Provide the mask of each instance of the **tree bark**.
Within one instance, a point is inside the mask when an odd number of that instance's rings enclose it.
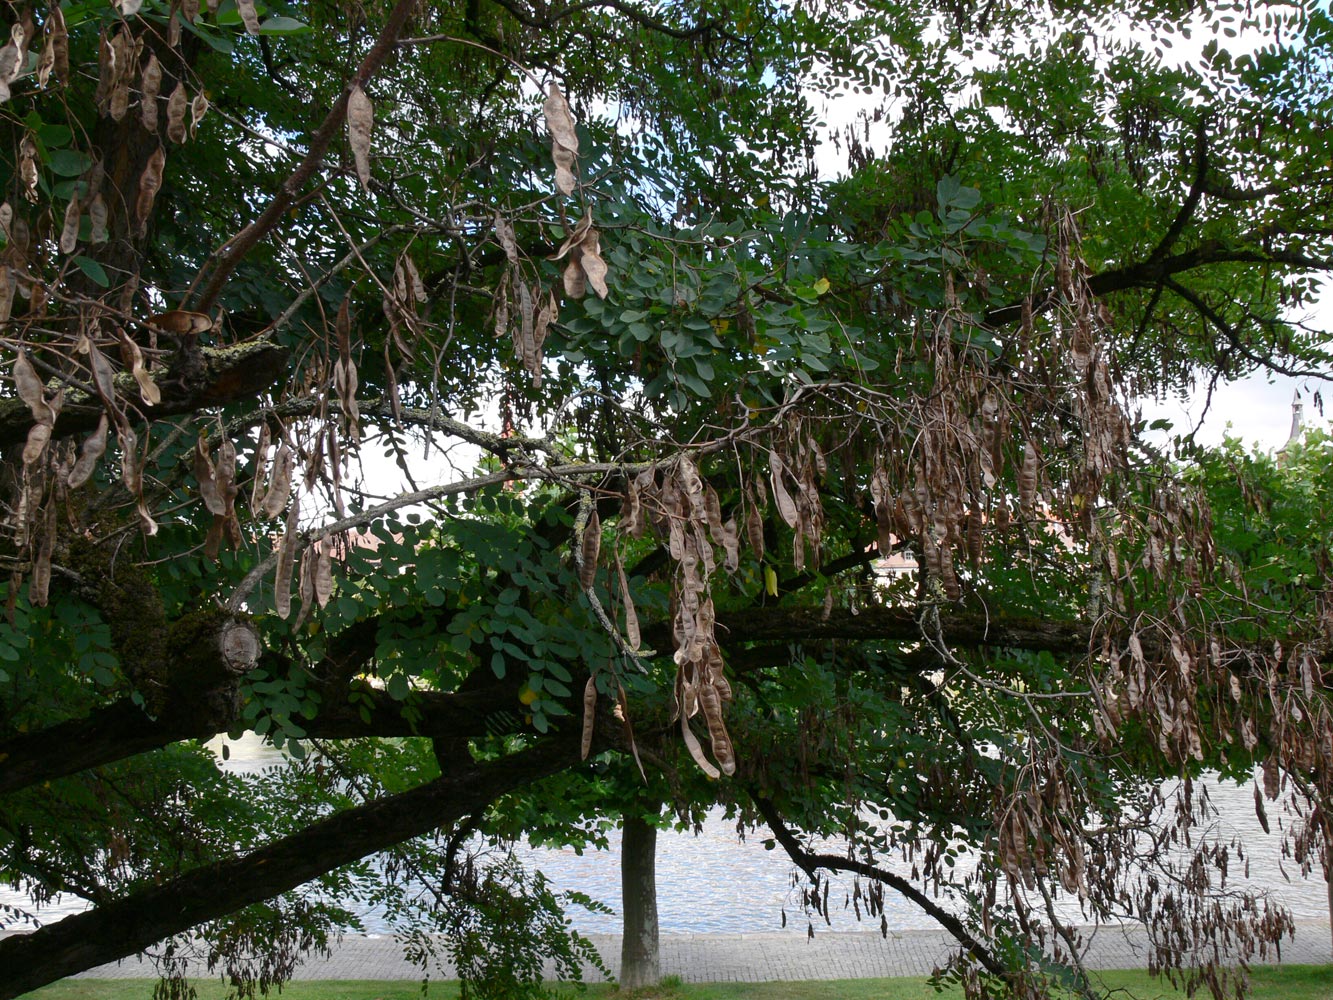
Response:
[[[627,815],[623,821],[621,855],[623,934],[621,964],[619,982],[621,989],[634,989],[656,985],[661,979],[659,928],[655,879],[655,856],[657,828],[637,816]]]
[[[162,398],[147,414],[154,420],[169,416],[195,413],[204,407],[215,406],[250,398],[267,389],[286,372],[289,361],[288,350],[261,340],[223,347],[197,347],[197,365],[188,378],[170,379],[166,368],[154,373]],[[69,388],[52,432],[53,439],[91,431],[105,411],[98,399],[78,388]],[[23,444],[34,422],[29,407],[19,398],[0,399],[0,445]],[[136,385],[128,373],[121,372],[116,377],[117,389],[132,399]]]
[[[1326,882],[1328,899],[1330,922],[1330,929],[1333,933],[1333,866],[1330,867],[1326,875]]]
[[[0,969],[10,970],[0,978],[0,1000],[8,1000],[65,977],[141,951],[170,936],[294,888],[326,872],[471,815],[505,793],[578,762],[577,739],[565,734],[510,756],[482,764],[471,764],[412,790],[341,812],[248,854],[204,865],[166,883],[152,886],[85,913],[74,915],[30,933],[0,940]]]

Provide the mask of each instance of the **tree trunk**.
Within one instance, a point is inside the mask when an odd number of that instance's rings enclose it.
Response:
[[[655,872],[656,827],[635,816],[626,816],[623,825],[621,863],[624,930],[619,983],[622,989],[634,989],[658,984],[660,977],[660,954]]]

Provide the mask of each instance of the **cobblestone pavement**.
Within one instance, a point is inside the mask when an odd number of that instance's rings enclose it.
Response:
[[[819,980],[927,975],[951,954],[955,943],[946,933],[933,931],[902,931],[884,937],[874,932],[817,932],[813,940],[796,933],[694,934],[662,935],[662,975],[675,975],[688,982]],[[403,959],[400,946],[392,937],[347,936],[335,946],[329,959],[311,958],[296,972],[297,979],[378,980],[420,979],[420,970]],[[1089,967],[1102,969],[1146,967],[1146,935],[1141,928],[1121,929],[1104,927],[1092,933],[1086,960]],[[1295,939],[1282,945],[1281,962],[1318,965],[1333,962],[1329,923],[1298,923]],[[138,960],[103,966],[81,975],[87,978],[140,978],[154,976],[152,963]],[[620,935],[588,935],[614,975],[619,968]],[[432,978],[453,978],[448,968],[432,972]],[[590,970],[588,980],[601,978]],[[1268,956],[1263,962],[1277,961],[1277,956]]]

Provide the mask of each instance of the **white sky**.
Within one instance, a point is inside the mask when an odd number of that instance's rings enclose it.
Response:
[[[1146,420],[1167,419],[1175,425],[1170,432],[1152,434],[1160,444],[1173,434],[1185,434],[1199,424],[1196,442],[1209,446],[1218,444],[1229,434],[1258,449],[1279,449],[1290,436],[1293,394],[1299,389],[1303,404],[1303,426],[1329,425],[1312,406],[1312,394],[1323,386],[1322,380],[1257,374],[1238,382],[1219,385],[1209,401],[1202,389],[1187,400],[1140,401]],[[1226,27],[1239,23],[1245,5],[1225,2],[1210,5],[1188,22],[1188,37],[1182,32],[1175,33],[1161,53],[1164,62],[1177,66],[1198,62],[1208,41],[1214,37],[1233,54],[1256,49],[1270,39],[1269,35],[1252,28],[1240,31],[1236,38],[1214,33],[1209,24],[1215,17],[1233,15]],[[879,105],[883,95],[847,92],[818,108],[827,134],[842,133],[862,111]],[[1333,339],[1333,286],[1325,285],[1318,301],[1306,312],[1289,314],[1292,320],[1303,319],[1316,329],[1328,331]],[[825,139],[816,151],[815,164],[822,176],[835,177],[846,172],[845,155]],[[871,129],[870,142],[882,145],[891,140],[896,108]],[[1143,28],[1126,26],[1125,31],[1150,50],[1153,44],[1151,34]],[[978,53],[974,58],[984,65],[997,61],[992,54]],[[1329,394],[1330,411],[1333,416],[1333,394]]]
[[[1206,446],[1218,445],[1229,434],[1258,449],[1277,450],[1287,441],[1291,429],[1293,394],[1299,390],[1303,407],[1303,427],[1329,426],[1330,421],[1314,410],[1312,398],[1315,391],[1322,391],[1329,416],[1333,416],[1333,384],[1317,379],[1257,374],[1235,383],[1221,384],[1213,394],[1211,404],[1205,407],[1205,393],[1199,392],[1187,401],[1169,400],[1161,402],[1145,401],[1142,405],[1147,420],[1169,419],[1176,425],[1170,434],[1184,433],[1203,420],[1195,440]],[[1319,301],[1304,315],[1314,327],[1333,333],[1333,287],[1325,286]]]

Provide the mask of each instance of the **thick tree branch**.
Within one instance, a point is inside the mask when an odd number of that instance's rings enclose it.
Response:
[[[741,642],[841,639],[867,641],[919,641],[923,636],[918,621],[919,611],[910,607],[866,608],[856,614],[844,609],[835,609],[826,615],[822,609],[780,606],[717,613],[717,640],[724,646]],[[991,618],[972,612],[941,613],[943,638],[950,644],[962,647],[989,647],[1046,650],[1053,653],[1080,654],[1088,651],[1090,628],[1076,621]],[[656,643],[659,648],[670,648],[670,637],[658,638],[667,631],[663,625],[644,632],[644,643]]]
[[[1319,271],[1333,271],[1333,259],[1325,259],[1290,250],[1264,250],[1254,246],[1238,246],[1218,240],[1206,240],[1194,248],[1156,260],[1151,259],[1093,274],[1087,280],[1088,289],[1097,297],[1138,288],[1154,288],[1167,278],[1202,267],[1218,264],[1271,264],[1298,270]],[[1022,302],[990,310],[983,321],[989,326],[1002,326],[1020,322],[1023,310]],[[1031,308],[1034,314],[1048,311],[1056,303],[1056,292],[1052,288],[1035,299]]]
[[[734,35],[721,30],[719,20],[711,19],[691,28],[675,28],[650,16],[633,5],[617,0],[586,0],[563,7],[540,18],[532,16],[518,4],[507,0],[493,0],[496,4],[507,11],[522,24],[530,28],[549,29],[559,21],[585,10],[611,9],[644,28],[671,37],[684,40],[703,36],[715,30],[727,37],[735,39]]]
[[[263,213],[223,246],[218,252],[207,281],[194,306],[199,312],[209,312],[235,269],[250,251],[278,225],[321,164],[326,150],[342,127],[353,87],[365,85],[394,50],[397,41],[421,0],[398,0],[379,36],[323,121],[311,137],[305,157],[277,191]]]
[[[1202,116],[1197,126],[1195,152],[1195,175],[1189,192],[1163,238],[1149,256],[1147,263],[1151,264],[1163,260],[1177,242],[1197,210],[1204,193],[1209,160],[1208,156],[1206,116]]]
[[[1294,377],[1315,377],[1328,378],[1328,374],[1319,371],[1301,370],[1280,364],[1270,357],[1262,356],[1246,345],[1239,330],[1201,296],[1173,279],[1164,279],[1162,286],[1190,305],[1213,327],[1224,337],[1231,348],[1252,363],[1265,367],[1274,372]]]
[[[240,722],[239,712],[226,719],[203,707],[196,718],[153,719],[127,698],[78,718],[36,732],[22,734],[0,742],[0,795],[12,793],[41,782],[61,778],[185,740],[210,738]],[[463,692],[417,692],[411,696],[412,717],[403,714],[408,703],[395,701],[384,690],[364,686],[355,705],[348,700],[324,706],[314,719],[302,722],[309,737],[319,739],[350,739],[374,737],[482,737],[495,730],[495,722],[516,705],[517,684],[496,683]]]
[[[263,341],[254,341],[223,347],[196,347],[197,362],[184,374],[171,369],[157,370],[152,376],[163,397],[157,405],[140,407],[149,419],[186,414],[252,397],[266,389],[287,371],[289,356],[285,348]],[[58,438],[93,430],[104,411],[100,401],[80,389],[69,389],[53,429],[53,437]],[[17,398],[0,399],[0,446],[23,443],[33,423],[30,408]],[[127,398],[138,397],[138,387],[128,372],[116,377],[117,389]]]
[[[0,983],[0,1000],[8,1000],[70,975],[140,952],[165,938],[289,890],[328,871],[470,816],[505,793],[578,763],[577,739],[567,733],[505,758],[465,767],[415,789],[336,814],[246,855],[203,866],[170,881],[144,889],[86,913],[71,916],[29,934],[17,935],[0,941],[0,967],[11,970]]]
[[[751,796],[758,810],[792,861],[810,876],[820,868],[833,871],[846,871],[887,885],[917,905],[943,927],[992,974],[1005,977],[1007,971],[985,946],[970,935],[960,920],[943,909],[906,879],[876,866],[831,854],[817,854],[807,851],[793,832],[785,824],[772,801],[763,796],[752,792]]]

